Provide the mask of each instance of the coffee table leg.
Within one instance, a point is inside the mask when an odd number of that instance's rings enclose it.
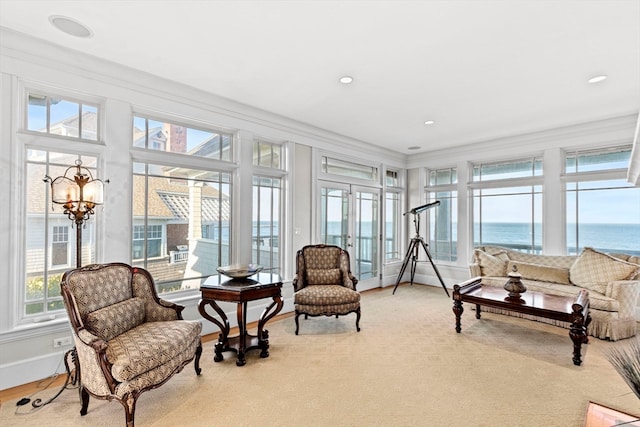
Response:
[[[569,334],[573,342],[574,347],[572,360],[574,364],[578,366],[582,363],[581,356],[581,347],[582,343],[586,341],[586,329],[583,325],[578,325],[574,323],[571,327]]]
[[[464,310],[462,304],[462,302],[458,300],[454,300],[453,305],[453,311],[456,317],[456,322],[455,329],[457,333],[461,333],[461,316]]]
[[[587,298],[586,303],[582,301],[584,296],[581,294],[572,306],[572,321],[569,334],[573,342],[574,347],[572,360],[574,364],[578,366],[582,363],[581,356],[581,344],[588,342],[587,333],[587,327],[591,321],[591,317],[588,308],[588,300]]]

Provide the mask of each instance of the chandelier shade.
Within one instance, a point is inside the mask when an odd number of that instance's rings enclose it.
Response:
[[[82,227],[87,220],[94,214],[94,206],[104,204],[104,182],[99,179],[95,179],[89,169],[82,166],[82,162],[79,158],[75,163],[75,166],[68,167],[63,175],[53,178],[46,175],[44,181],[50,183],[51,189],[51,203],[63,205],[64,212],[70,220],[74,221],[76,228],[76,259],[77,267],[82,267]]]

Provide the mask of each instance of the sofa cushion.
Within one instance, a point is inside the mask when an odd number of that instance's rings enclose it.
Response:
[[[640,256],[629,255],[625,254],[614,253],[610,253],[609,255],[627,262],[637,265],[639,270],[635,277],[631,278],[631,280],[640,280]]]
[[[535,254],[512,250],[508,250],[507,254],[510,260],[532,263],[553,267],[566,268],[568,269],[575,262],[576,256],[556,255],[549,255]]]
[[[479,249],[474,249],[474,256],[476,263],[480,266],[481,272],[483,276],[506,276],[507,272],[507,266],[509,259],[505,251],[500,251],[492,255]]]
[[[85,325],[89,331],[106,341],[108,341],[129,330],[143,323],[145,319],[144,300],[139,297],[134,297],[115,304],[110,305],[95,311],[88,313],[85,320]]]
[[[517,270],[523,278],[548,282],[563,284],[567,285],[570,284],[569,277],[569,269],[567,268],[556,267],[518,261],[509,261],[507,267],[507,271],[512,271],[514,264],[517,268]]]
[[[152,322],[144,323],[118,336],[109,342],[106,353],[107,359],[112,365],[112,375],[118,382],[130,381],[136,377],[157,367],[167,364],[180,355],[184,350],[192,345],[199,337],[202,327],[201,323],[196,321],[174,320],[176,321]]]
[[[618,280],[627,280],[635,277],[638,272],[638,266],[597,251],[589,247],[585,247],[570,269],[570,279],[572,283],[581,287],[604,294],[605,293],[608,282]]]
[[[342,283],[342,276],[341,271],[338,267],[333,269],[308,269],[306,275],[307,273],[307,283],[310,285],[333,285]]]

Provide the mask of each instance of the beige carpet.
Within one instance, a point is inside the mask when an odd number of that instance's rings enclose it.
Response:
[[[261,359],[258,351],[249,352],[245,367],[236,367],[234,353],[225,353],[225,361],[213,363],[213,342],[206,343],[201,364],[203,375],[197,378],[191,364],[161,388],[144,393],[137,402],[136,426],[518,426],[582,426],[589,400],[640,416],[640,402],[605,358],[605,352],[613,344],[592,338],[583,351],[584,363],[579,368],[571,362],[572,346],[567,330],[535,322],[486,313],[477,321],[471,306],[465,303],[461,334],[455,334],[451,301],[440,287],[403,285],[393,296],[391,288],[364,293],[362,301],[361,333],[355,332],[355,317],[301,319],[300,336],[294,336],[294,318],[286,318],[268,324],[271,345],[269,358]],[[4,402],[0,408],[0,426],[124,426],[124,411],[119,403],[91,399],[87,416],[80,417],[77,390],[67,390],[57,400],[38,411],[16,415],[15,401]],[[26,405],[18,409],[26,413],[32,406]]]

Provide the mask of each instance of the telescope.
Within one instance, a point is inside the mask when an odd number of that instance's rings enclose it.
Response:
[[[411,239],[411,242],[407,251],[394,288],[393,293],[394,294],[410,261],[411,262],[410,275],[410,283],[412,286],[416,271],[416,265],[419,261],[419,247],[423,248],[447,296],[449,296],[449,293],[428,249],[428,245],[420,235],[420,217],[418,214],[426,210],[440,205],[440,201],[435,201],[414,208],[404,213],[403,215],[410,213],[414,215],[413,220],[416,232],[415,237]]]
[[[412,209],[404,213],[403,215],[405,215],[408,213],[415,214],[413,215],[418,214],[426,210],[434,207],[440,205],[440,201],[434,201],[436,202],[428,203],[426,204]]]

